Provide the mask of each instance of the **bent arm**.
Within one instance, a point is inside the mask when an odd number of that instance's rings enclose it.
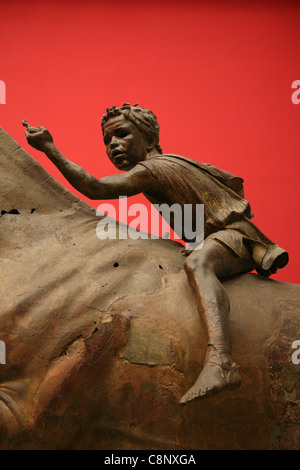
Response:
[[[153,183],[151,176],[143,166],[138,165],[127,173],[114,175],[98,179],[93,176],[77,165],[73,163],[61,154],[52,142],[47,142],[44,146],[44,152],[74,188],[90,199],[114,199],[120,196],[131,196],[142,192],[146,192],[152,187]]]

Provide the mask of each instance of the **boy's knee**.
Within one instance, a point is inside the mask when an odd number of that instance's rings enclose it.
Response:
[[[184,265],[185,271],[187,272],[206,271],[212,269],[212,264],[206,256],[203,256],[197,253],[197,255],[193,256],[193,254],[191,255],[185,260]]]

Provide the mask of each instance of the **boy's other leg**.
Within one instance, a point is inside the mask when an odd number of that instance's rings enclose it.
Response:
[[[238,367],[232,359],[231,342],[231,333],[229,322],[230,303],[227,293],[218,278],[227,277],[240,273],[250,271],[254,268],[252,259],[248,256],[244,259],[238,257],[231,251],[214,239],[206,239],[201,250],[192,252],[185,262],[185,269],[191,286],[196,294],[198,309],[207,329],[209,341],[207,353],[203,369],[194,384],[182,398],[180,403],[185,404],[196,398],[203,398],[216,393],[225,388],[238,387],[241,383]]]

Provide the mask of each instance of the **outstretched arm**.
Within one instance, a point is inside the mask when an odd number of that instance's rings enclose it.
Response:
[[[113,199],[122,196],[131,196],[143,192],[147,192],[151,187],[153,190],[153,182],[151,176],[144,167],[139,165],[128,172],[98,179],[91,175],[79,166],[73,163],[61,154],[54,144],[51,134],[43,127],[36,128],[29,126],[27,122],[23,120],[22,124],[26,127],[25,135],[30,145],[38,150],[44,152],[74,188],[90,199]]]

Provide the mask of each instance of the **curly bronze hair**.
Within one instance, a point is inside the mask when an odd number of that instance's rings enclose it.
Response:
[[[118,115],[122,115],[128,120],[132,122],[137,128],[145,137],[149,143],[153,143],[155,148],[158,152],[158,153],[162,154],[162,150],[159,144],[159,134],[160,128],[158,124],[157,119],[153,112],[150,110],[140,107],[136,104],[131,107],[129,103],[125,103],[120,107],[113,106],[105,111],[108,113],[103,115],[101,125],[103,134],[103,127],[105,122],[114,117]]]

